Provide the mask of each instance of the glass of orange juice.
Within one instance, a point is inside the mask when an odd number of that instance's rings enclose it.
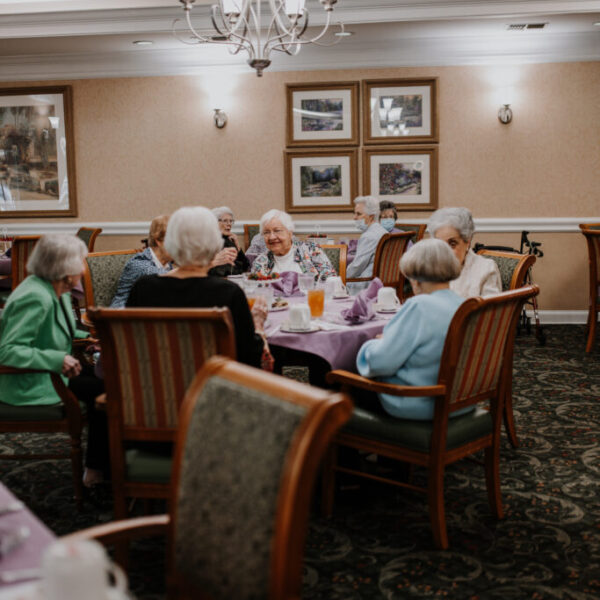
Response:
[[[307,301],[310,308],[311,315],[314,319],[322,316],[324,311],[325,293],[324,287],[318,284],[316,284],[307,290]]]
[[[247,296],[247,301],[250,309],[251,311],[253,307],[256,300],[256,296]]]

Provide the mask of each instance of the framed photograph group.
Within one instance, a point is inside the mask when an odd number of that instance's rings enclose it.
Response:
[[[70,85],[0,89],[0,217],[77,216],[72,110],[72,94]]]
[[[287,147],[314,146],[336,146],[359,145],[359,82],[341,82],[322,84],[287,84]]]
[[[438,193],[438,150],[436,146],[423,147],[419,146],[415,147],[401,146],[403,147],[367,148],[363,149],[363,194],[376,196],[381,200],[388,200],[394,202],[399,210],[433,210],[437,209]]]
[[[357,193],[357,149],[336,149],[326,150],[301,150],[284,152],[285,176],[285,207],[287,212],[339,212],[352,210],[352,202]]]

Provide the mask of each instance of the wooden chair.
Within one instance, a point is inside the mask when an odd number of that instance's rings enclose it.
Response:
[[[11,286],[13,290],[27,277],[28,273],[26,267],[29,258],[37,242],[41,236],[37,235],[29,236],[16,236],[13,241],[11,248]]]
[[[190,386],[181,409],[173,473],[170,514],[110,523],[72,534],[67,539],[95,538],[109,545],[127,538],[166,533],[168,537],[168,585],[170,598],[250,599],[257,598],[276,600],[300,598],[303,556],[312,486],[322,456],[336,430],[349,418],[352,409],[349,397],[304,385],[218,356],[209,360]]]
[[[320,247],[327,256],[338,274],[341,277],[344,284],[346,283],[347,248],[347,244],[332,244]]]
[[[81,509],[83,492],[83,466],[81,440],[83,427],[85,420],[79,403],[71,391],[67,388],[59,375],[51,372],[0,366],[0,373],[13,375],[17,377],[30,373],[47,372],[62,403],[58,405],[15,406],[4,403],[0,404],[0,433],[67,433],[70,439],[70,451],[63,453],[52,452],[41,454],[0,454],[0,460],[55,459],[70,458],[74,485],[74,494],[77,506]],[[0,403],[3,398],[0,392]]]
[[[477,253],[495,261],[500,271],[502,282],[502,290],[505,291],[517,289],[525,285],[530,269],[536,261],[536,257],[531,254],[522,254],[514,252],[480,249]],[[517,448],[519,444],[514,421],[514,414],[512,398],[512,384],[513,364],[512,347],[510,354],[506,359],[504,375],[505,381],[504,390],[505,394],[504,403],[504,416],[505,428],[510,442],[513,447]]]
[[[244,224],[244,247],[246,251],[248,249],[254,236],[260,232],[260,224]]]
[[[423,238],[426,231],[426,225],[422,224],[408,223],[396,222],[395,227],[400,229],[404,231],[409,231],[413,232],[413,236],[410,240],[415,243]]]
[[[187,388],[200,368],[211,355],[218,354],[235,358],[235,344],[233,322],[228,308],[199,309],[106,309],[90,308],[89,315],[100,339],[106,394],[106,409],[109,431],[111,473],[116,519],[127,516],[126,497],[157,498],[168,498],[171,469],[171,455],[167,444],[166,453],[159,453],[144,442],[174,442],[178,425],[178,412]]]
[[[470,298],[461,305],[453,318],[448,331],[442,356],[437,384],[425,387],[413,387],[382,383],[345,371],[331,371],[327,381],[341,383],[344,389],[354,386],[375,392],[401,396],[430,396],[435,403],[433,421],[406,420],[385,416],[357,407],[348,423],[335,438],[338,444],[426,467],[429,471],[427,488],[393,480],[394,484],[427,493],[431,526],[436,547],[444,549],[448,547],[444,505],[443,479],[445,466],[480,450],[485,450],[485,472],[488,497],[493,513],[499,518],[503,516],[499,475],[499,454],[502,407],[503,365],[514,342],[517,321],[524,302],[539,292],[538,286],[529,286],[486,298]],[[335,454],[333,449],[324,467],[323,504],[326,513],[331,513],[334,493],[334,471],[339,470],[386,482],[383,477],[336,465]],[[489,400],[490,411],[476,407],[474,411],[449,419],[449,412],[477,404]]]
[[[589,297],[588,316],[586,328],[587,337],[586,352],[591,352],[594,343],[598,318],[598,314],[600,311],[600,223],[579,224],[579,226],[586,239],[588,248],[589,266]]]
[[[76,236],[80,238],[86,245],[88,249],[88,252],[93,252],[95,244],[96,239],[100,234],[102,232],[102,228],[94,228],[82,227],[76,232]]]
[[[405,251],[409,241],[413,237],[413,232],[402,232],[383,235],[378,244],[375,254],[373,268],[373,274],[369,277],[346,278],[346,282],[363,282],[370,281],[376,277],[381,280],[384,286],[394,287],[401,302],[405,299],[404,286],[406,279],[400,270],[399,263],[400,259]]]

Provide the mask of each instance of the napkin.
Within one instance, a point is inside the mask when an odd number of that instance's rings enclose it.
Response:
[[[275,293],[280,292],[285,297],[298,296],[303,295],[298,286],[298,273],[286,271],[281,274],[279,279],[272,282],[271,287]]]
[[[372,282],[369,284],[368,288],[358,293],[355,298],[352,306],[348,309],[341,311],[341,315],[344,317],[345,321],[354,324],[366,322],[374,317],[374,310],[372,306],[372,302],[377,296],[378,291],[383,285],[379,278],[374,278]]]

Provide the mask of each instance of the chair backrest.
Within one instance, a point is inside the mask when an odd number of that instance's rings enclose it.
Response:
[[[400,269],[399,262],[406,249],[408,243],[412,236],[412,232],[403,232],[401,233],[389,233],[384,235],[380,240],[377,247],[374,259],[373,276],[378,277],[382,282],[384,286],[388,286],[396,288],[397,293],[402,299],[405,278]]]
[[[254,236],[260,232],[260,224],[244,224],[244,246],[247,251]]]
[[[321,248],[330,261],[336,272],[342,279],[345,285],[346,279],[347,251],[347,244],[333,244],[321,246]]]
[[[77,237],[79,237],[86,245],[89,253],[94,251],[95,242],[98,235],[102,232],[102,228],[95,228],[81,227],[76,233]]]
[[[263,598],[273,600],[300,598],[303,553],[313,481],[322,456],[335,432],[351,416],[352,404],[347,396],[312,387],[216,356],[207,363],[188,390],[180,415],[181,422],[175,452],[170,540],[170,583],[193,597],[209,597],[213,600]]]
[[[233,322],[228,308],[196,309],[106,309],[90,308],[89,315],[100,340],[107,400],[107,410],[111,439],[142,440],[146,439],[173,440],[178,423],[178,412],[186,390],[198,371],[209,357],[218,354],[235,358],[235,346]]]
[[[83,280],[86,307],[97,306],[109,306],[117,290],[118,282],[127,261],[140,251],[131,249],[127,250],[90,253],[85,260]]]
[[[535,285],[528,285],[515,290],[484,298],[477,297],[468,299],[460,306],[450,324],[440,364],[438,383],[446,385],[448,389],[446,411],[449,405],[451,411],[488,399],[496,400],[501,380],[502,368],[507,356],[512,356],[512,348],[516,331],[516,325],[524,303],[539,293],[539,287]],[[436,407],[436,415],[441,408],[439,403]]]
[[[29,257],[35,245],[41,236],[36,235],[30,236],[16,236],[12,242],[11,251],[11,286],[13,290],[27,277],[28,273],[26,267]]]
[[[528,271],[536,261],[536,256],[529,254],[522,254],[514,252],[491,250],[485,249],[478,250],[478,254],[495,261],[500,272],[502,283],[502,290],[504,291],[516,289],[524,285]]]
[[[592,224],[580,224],[579,226],[586,239],[588,247],[590,286],[590,295],[600,296],[600,290],[597,289],[600,284],[600,223],[594,223]]]
[[[404,231],[409,231],[413,232],[413,236],[410,240],[415,243],[423,238],[426,230],[426,224],[405,223],[401,222],[396,222],[395,227]]]

